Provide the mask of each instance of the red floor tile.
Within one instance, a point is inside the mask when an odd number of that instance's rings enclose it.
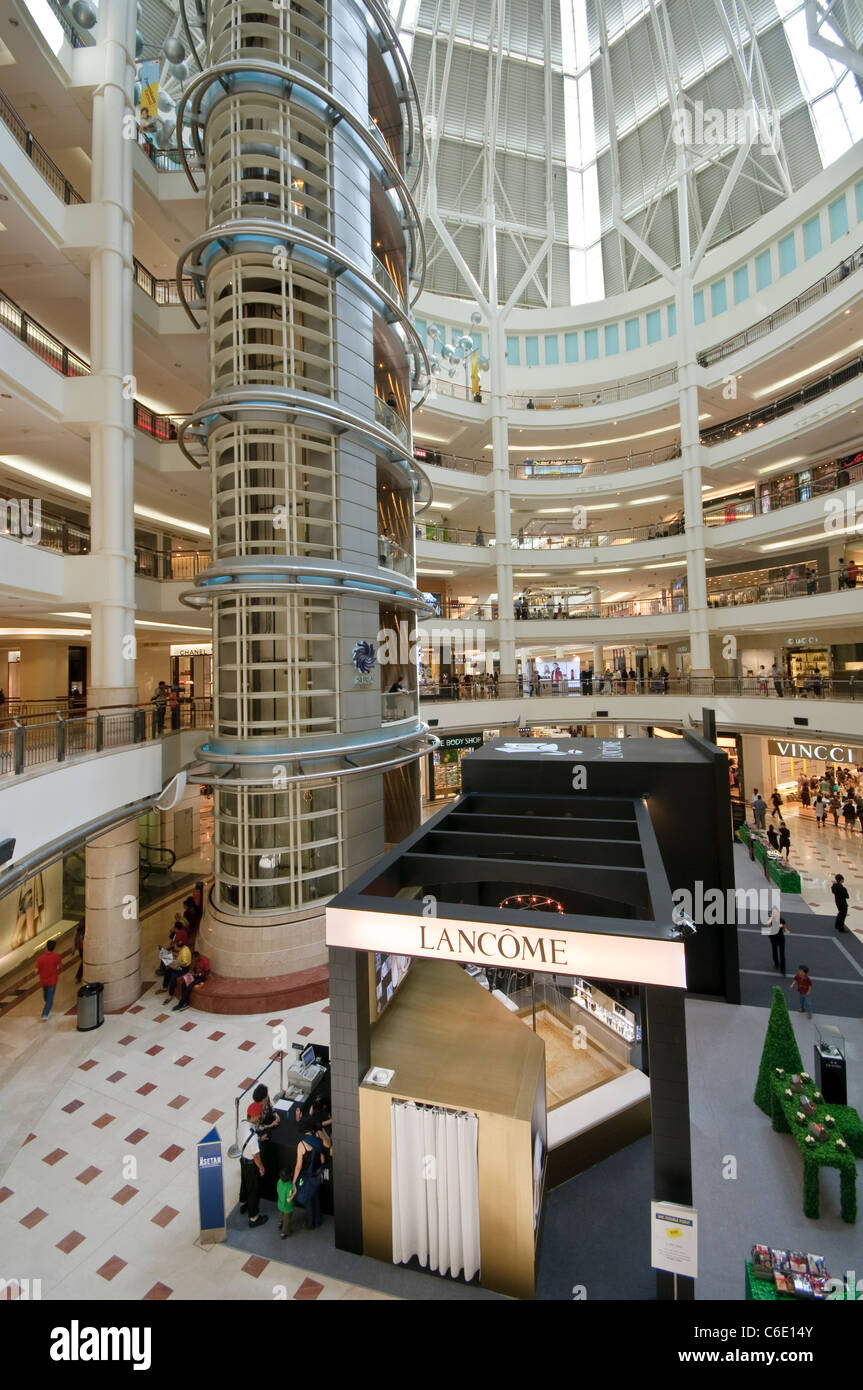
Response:
[[[146,1050],[146,1055],[155,1056],[159,1054],[164,1048],[160,1045],[154,1045],[147,1049]]]
[[[93,1126],[101,1129],[105,1127],[114,1120],[115,1116],[108,1113],[105,1113],[96,1120],[92,1122]]]
[[[0,1189],[0,1202],[5,1201],[6,1199],[14,1194],[13,1190],[5,1186]]]
[[[163,1283],[157,1282],[143,1297],[142,1301],[156,1301],[167,1300],[173,1292],[171,1288]]]
[[[138,1189],[130,1185],[126,1185],[115,1194],[113,1195],[112,1200],[120,1205],[125,1205],[133,1197],[138,1194]]]
[[[134,1014],[143,1010],[143,1006],[139,1005],[134,1005],[129,1007],[128,1012]]]
[[[135,1041],[135,1035],[127,1035],[119,1040],[119,1045],[127,1045],[134,1041]]]
[[[184,1055],[174,1060],[176,1065],[184,1067],[194,1059],[189,1055],[184,1054]]]
[[[137,1090],[138,1095],[146,1096],[150,1094],[156,1087],[154,1083],[146,1083]]]
[[[154,1021],[158,1023],[164,1021],[169,1018],[169,1014],[165,1013],[161,1013],[155,1017]]]
[[[59,1162],[63,1157],[67,1156],[67,1151],[58,1148],[54,1150],[49,1154],[44,1156],[42,1161],[47,1164],[52,1166]]]
[[[217,1031],[209,1035],[209,1040],[213,1041],[217,1041],[224,1037],[225,1035],[223,1031]]]
[[[126,1073],[118,1070],[107,1077],[107,1080],[112,1083],[118,1082],[126,1076]]]
[[[246,1040],[238,1046],[238,1050],[247,1051],[251,1049],[255,1046],[255,1042],[250,1040]]]
[[[322,1291],[324,1286],[318,1282],[310,1278],[306,1278],[298,1288],[294,1295],[294,1300],[303,1301],[309,1301],[317,1299]]]
[[[76,1231],[71,1231],[60,1241],[56,1243],[56,1248],[65,1254],[69,1254],[77,1248],[85,1239],[83,1235]]]
[[[210,1109],[202,1118],[203,1121],[213,1125],[225,1113],[217,1109]]]
[[[320,1011],[324,1014],[329,1014],[330,1010],[329,1006],[326,1006]]]
[[[82,1108],[84,1102],[77,1099],[74,1099],[62,1107],[63,1112],[69,1114],[74,1113],[77,1109]]]
[[[188,1102],[189,1098],[178,1094],[169,1104],[169,1107],[178,1110]]]
[[[242,1271],[257,1279],[271,1261],[258,1255],[251,1255],[242,1267]]]
[[[297,1029],[298,1036],[308,1036],[314,1031],[313,1028],[307,1025],[301,1028]]]
[[[80,1064],[79,1069],[84,1071],[88,1071],[97,1065],[97,1060],[91,1059],[86,1061],[82,1064]]]
[[[138,1144],[149,1132],[141,1128],[137,1128],[125,1137],[125,1142],[132,1144]]]
[[[29,1133],[27,1137],[24,1141],[24,1145],[26,1145],[37,1138],[36,1133]]]
[[[215,1065],[214,1067],[207,1071],[206,1076],[215,1079],[223,1073],[224,1069]]]
[[[178,1215],[178,1211],[169,1206],[164,1206],[152,1219],[152,1223],[164,1228]]]
[[[101,1170],[91,1165],[76,1177],[76,1180],[84,1185],[88,1185],[92,1181],[101,1174]]]
[[[126,1262],[119,1257],[115,1255],[103,1264],[96,1272],[107,1281],[111,1281],[120,1272],[126,1267]]]
[[[280,1018],[275,1019],[267,1020],[267,1026],[272,1027],[276,1027],[284,1021]]]
[[[159,1156],[168,1162],[172,1162],[184,1151],[182,1147],[172,1144]]]
[[[246,1077],[238,1083],[238,1089],[242,1091],[246,1090],[250,1086],[251,1086],[255,1078],[251,1077]]]
[[[192,1030],[196,1028],[197,1024],[193,1022],[189,1021],[182,1025],[181,1030],[187,1032]]]
[[[37,1207],[30,1212],[25,1217],[20,1219],[19,1224],[29,1229],[31,1229],[48,1216],[46,1212]]]

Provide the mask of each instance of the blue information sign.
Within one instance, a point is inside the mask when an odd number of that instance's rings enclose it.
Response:
[[[202,1238],[213,1242],[225,1238],[225,1209],[223,1179],[222,1145],[217,1131],[214,1127],[197,1145],[197,1160],[200,1226]]]

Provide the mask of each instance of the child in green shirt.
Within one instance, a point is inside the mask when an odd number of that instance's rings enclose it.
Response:
[[[292,1234],[292,1220],[294,1204],[294,1195],[295,1191],[288,1169],[282,1169],[277,1184],[277,1206],[281,1215],[280,1226],[280,1235],[282,1239]]]

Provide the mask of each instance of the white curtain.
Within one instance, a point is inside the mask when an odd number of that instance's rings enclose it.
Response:
[[[422,1267],[471,1280],[480,1270],[477,1140],[477,1115],[393,1100],[391,1108],[392,1148],[392,1222],[394,1263],[405,1263],[416,1255]]]

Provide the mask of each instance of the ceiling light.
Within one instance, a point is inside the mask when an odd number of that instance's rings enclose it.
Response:
[[[670,499],[670,494],[662,494],[654,496],[638,499],[626,503],[625,505],[637,506],[652,503],[662,502]]]
[[[453,577],[455,572],[451,570],[434,570],[423,567],[417,571],[418,575],[424,575],[438,577]]]
[[[770,394],[832,364],[846,355],[850,348],[846,346],[830,356],[768,386],[759,391],[751,393],[756,399]],[[851,350],[863,347],[863,338],[851,346]]]
[[[0,459],[0,466],[29,476],[79,497],[88,499],[92,496],[90,486],[49,469],[24,456],[5,456]],[[180,530],[208,537],[210,533],[209,527],[165,514],[137,504],[134,507],[134,514],[143,519],[157,521]]]
[[[790,548],[796,545],[819,542],[823,543],[835,535],[855,534],[856,528],[852,526],[841,528],[831,528],[829,536],[824,532],[802,536],[794,536],[780,542],[775,542],[760,546],[759,549],[764,552],[786,548]]]
[[[509,452],[519,452],[533,454],[540,458],[538,449],[543,448],[556,451],[570,450],[574,447],[578,448],[580,454],[582,450],[608,445],[615,445],[667,433],[679,429],[679,423],[673,423],[648,431],[644,431],[628,436],[616,436],[611,438],[580,442],[574,446],[571,439],[563,443],[551,442],[543,445],[521,446],[509,445]],[[493,444],[486,444],[483,449],[490,452],[493,448]],[[561,452],[560,457],[565,457]]]
[[[601,568],[597,567],[596,569],[588,570],[575,571],[575,575],[587,575],[597,579],[609,574],[631,572],[632,567]]]
[[[759,476],[774,471],[784,468],[787,468],[804,461],[803,456],[799,456],[774,463],[766,466],[758,470]]]
[[[685,561],[681,560],[676,561],[664,562],[646,567],[644,572],[667,568],[685,568]]]

